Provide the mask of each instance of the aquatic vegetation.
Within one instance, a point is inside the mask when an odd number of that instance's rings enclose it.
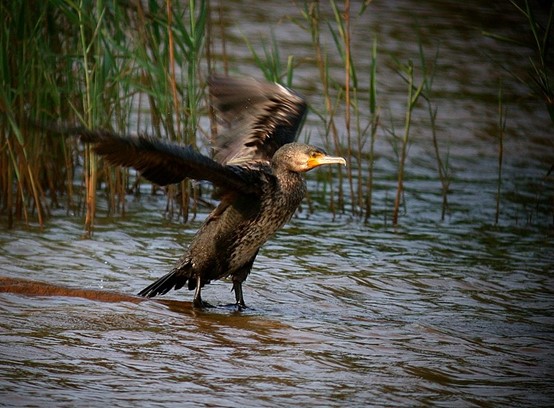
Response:
[[[129,194],[140,195],[148,191],[166,196],[165,215],[170,219],[186,222],[194,218],[200,205],[211,206],[210,188],[187,180],[165,188],[142,183],[141,176],[130,170],[110,167],[74,140],[57,137],[47,127],[66,124],[109,129],[119,133],[146,133],[194,146],[207,153],[209,138],[218,128],[205,91],[205,78],[212,72],[242,71],[228,51],[230,40],[242,41],[245,63],[256,67],[261,76],[294,88],[303,86],[299,77],[311,76],[317,84],[318,101],[310,106],[316,123],[299,138],[316,138],[332,154],[348,158],[347,169],[325,169],[309,177],[315,185],[307,199],[308,212],[321,207],[335,215],[346,214],[361,222],[379,219],[399,224],[402,206],[409,212],[404,190],[409,177],[412,112],[421,124],[423,107],[430,151],[434,154],[441,219],[445,220],[450,205],[449,194],[454,179],[449,140],[442,140],[440,108],[432,88],[439,57],[438,48],[433,60],[425,58],[426,38],[414,31],[413,48],[419,50],[420,64],[413,64],[418,55],[394,63],[398,75],[386,78],[388,56],[380,36],[365,25],[374,6],[369,2],[358,3],[338,0],[291,3],[288,19],[305,32],[306,55],[292,55],[281,42],[278,27],[271,26],[258,37],[231,33],[223,2],[202,0],[125,2],[49,0],[31,8],[27,3],[3,2],[0,7],[3,25],[0,34],[0,222],[9,228],[18,223],[43,225],[51,214],[63,208],[69,214],[83,214],[86,237],[93,233],[97,212],[125,215]],[[551,93],[549,58],[552,13],[538,18],[527,2],[520,6],[513,5],[527,19],[536,56],[530,59],[533,82],[548,101]],[[405,93],[406,105],[390,107],[390,96],[382,91],[382,81],[395,82]],[[382,158],[375,147],[385,141],[389,165],[376,183],[376,162]],[[363,48],[354,42],[361,26],[366,36]],[[382,111],[390,112],[390,121],[382,121]],[[550,200],[548,192],[540,200]],[[394,196],[393,205],[386,200]]]
[[[91,235],[95,220],[97,190],[100,185],[108,196],[109,212],[125,211],[125,196],[129,191],[140,193],[139,184],[127,170],[109,168],[103,165],[88,148],[75,154],[79,149],[72,140],[52,137],[46,129],[59,124],[76,124],[94,128],[111,128],[120,132],[149,132],[188,144],[195,144],[204,94],[199,67],[202,59],[208,14],[206,1],[166,2],[164,7],[153,1],[131,5],[125,2],[72,2],[52,0],[31,8],[27,4],[3,3],[0,7],[3,19],[0,79],[2,83],[0,129],[4,147],[1,151],[0,205],[6,213],[9,227],[18,219],[43,225],[51,207],[59,206],[60,197],[65,197],[68,211],[85,211],[85,235]],[[168,214],[189,218],[190,197],[197,197],[196,189],[187,182],[167,188]],[[82,185],[74,184],[75,169],[82,156],[83,163]]]
[[[423,89],[424,84],[423,80],[417,87],[414,83],[413,63],[410,61],[405,66],[401,67],[408,84],[408,92],[406,109],[405,114],[404,131],[401,140],[400,154],[398,159],[397,188],[394,203],[392,219],[393,226],[398,224],[399,209],[402,199],[404,188],[405,165],[407,157],[408,146],[410,142],[410,130],[412,119],[412,114],[414,109]],[[392,136],[396,136],[394,131]]]

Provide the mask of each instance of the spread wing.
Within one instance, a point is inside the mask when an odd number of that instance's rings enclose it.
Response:
[[[218,118],[224,130],[217,135],[213,141],[214,149],[214,159],[218,162],[224,164],[241,164],[260,160],[269,161],[277,149],[285,144],[294,142],[306,116],[307,106],[303,98],[293,91],[278,84],[262,82],[252,78],[242,78],[219,76],[211,76],[208,81],[212,104],[218,114]]]
[[[134,168],[140,172],[143,177],[159,185],[166,185],[176,183],[188,178],[199,180],[206,180],[223,189],[248,194],[255,194],[259,192],[259,185],[253,177],[253,173],[245,169],[235,166],[225,166],[201,154],[191,147],[167,143],[157,138],[146,136],[121,136],[105,130],[88,130],[84,128],[76,128],[65,132],[80,136],[82,142],[94,144],[94,151],[105,158],[110,164]]]
[[[215,151],[213,160],[201,154],[191,147],[168,143],[160,139],[147,136],[122,136],[106,130],[89,130],[81,127],[66,129],[53,128],[57,133],[80,136],[83,142],[94,144],[93,150],[112,164],[135,168],[147,179],[159,185],[166,185],[179,182],[187,178],[209,181],[224,191],[248,194],[260,194],[260,176],[255,170],[261,162],[269,162],[276,151],[282,146],[295,140],[304,120],[307,110],[307,106],[303,98],[294,92],[278,84],[263,82],[250,78],[235,78],[219,76],[213,76],[208,81],[212,103],[217,112],[224,129],[213,141]]]

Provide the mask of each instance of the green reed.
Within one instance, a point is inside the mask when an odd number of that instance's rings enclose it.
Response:
[[[483,32],[484,35],[509,44],[515,44],[529,49],[533,52],[528,59],[527,72],[524,74],[511,70],[505,66],[503,62],[499,62],[500,66],[512,77],[529,88],[532,96],[541,100],[544,104],[551,120],[554,124],[554,70],[552,66],[552,38],[554,31],[554,2],[530,2],[526,0],[519,2],[510,0],[511,5],[519,12],[527,25],[528,31],[522,31],[521,35],[516,38],[503,36],[489,32]],[[500,83],[498,98],[499,102],[497,127],[499,148],[498,161],[498,172],[495,215],[495,224],[498,224],[500,213],[500,195],[502,180],[503,154],[503,144],[505,133],[506,109],[503,102],[502,85]],[[541,186],[540,191],[549,187],[544,183],[549,181],[550,172],[547,172],[547,176],[537,184]],[[540,207],[537,197],[536,209]],[[536,196],[541,196],[543,191]],[[523,203],[525,207],[529,203]],[[529,218],[526,222],[532,222]]]
[[[63,205],[71,212],[84,212],[86,236],[93,232],[98,195],[105,194],[108,214],[125,212],[125,200],[129,192],[140,194],[141,179],[132,171],[107,165],[75,140],[59,137],[31,123],[78,124],[93,128],[110,128],[120,133],[146,132],[180,143],[204,147],[202,142],[210,137],[199,125],[207,105],[204,78],[220,62],[227,73],[228,61],[225,52],[226,37],[221,8],[210,8],[210,2],[201,0],[128,2],[48,0],[33,8],[14,2],[0,2],[2,20],[0,58],[0,135],[0,212],[5,213],[10,227],[19,220],[42,225],[51,210]],[[443,198],[442,219],[448,206],[447,195],[451,179],[448,161],[441,152],[436,131],[437,109],[431,102],[432,72],[425,71],[427,64],[420,46],[420,57],[423,75],[422,84],[415,85],[413,63],[402,65],[398,72],[408,85],[403,135],[396,136],[394,125],[383,127],[378,98],[378,45],[375,37],[365,49],[353,47],[351,33],[359,14],[372,11],[369,5],[331,0],[327,9],[318,1],[306,1],[301,6],[299,23],[312,40],[313,55],[303,59],[282,53],[274,32],[259,44],[250,39],[245,40],[255,63],[266,78],[291,87],[297,65],[309,66],[320,78],[323,106],[311,106],[320,121],[325,149],[348,158],[347,170],[327,168],[313,175],[322,191],[317,193],[333,214],[348,211],[367,222],[373,214],[375,143],[380,130],[391,134],[398,156],[397,186],[392,221],[397,225],[399,209],[402,202],[412,114],[421,94],[426,99]],[[152,192],[162,191],[167,197],[166,211],[169,217],[188,221],[199,203],[200,187],[187,181],[162,189],[152,186]],[[358,72],[356,61],[361,53],[369,53],[371,68],[368,73]],[[214,56],[213,50],[216,40],[221,42],[224,56]],[[75,184],[76,169],[83,162],[83,179]],[[332,69],[338,59],[341,68],[338,74]],[[324,44],[324,38],[331,38],[331,44]],[[311,209],[313,202],[310,196],[307,202]]]
[[[165,136],[174,141],[197,146],[196,134],[200,118],[200,110],[203,105],[204,91],[201,86],[199,66],[202,59],[208,15],[207,2],[190,0],[185,8],[180,2],[167,2],[164,9],[153,2],[149,3],[150,10],[142,10],[138,15],[140,23],[138,27],[141,40],[132,51],[133,59],[137,62],[139,75],[131,78],[138,91],[147,95],[147,110],[151,113],[150,122],[153,126],[154,133],[159,137]],[[196,206],[198,191],[189,181],[185,180],[178,185],[173,185],[166,188],[168,198],[166,209],[170,217],[179,216],[185,221],[189,220],[190,198],[195,198],[192,206]]]
[[[351,26],[350,21],[351,15],[350,4],[349,0],[344,1],[343,9],[339,10],[336,0],[330,2],[335,20],[335,28],[329,23],[329,29],[333,37],[335,46],[341,57],[344,69],[344,84],[341,90],[344,92],[344,122],[346,135],[347,153],[347,161],[349,165],[347,167],[347,180],[349,185],[352,208],[352,212],[356,213],[357,207],[354,200],[355,192],[354,194],[352,163],[353,145],[351,128],[352,94],[356,92],[357,86],[357,81],[355,65],[352,60],[351,43]],[[340,146],[337,142],[334,147],[339,152]],[[339,202],[341,210],[343,207],[343,199]]]
[[[446,158],[442,156],[437,133],[437,119],[438,107],[432,104],[432,92],[433,82],[435,75],[435,68],[438,60],[439,52],[438,46],[434,56],[430,64],[427,62],[422,44],[421,37],[419,40],[419,48],[420,66],[423,73],[422,85],[423,84],[422,96],[426,103],[429,116],[430,125],[432,136],[432,141],[436,162],[437,160],[437,168],[441,189],[442,202],[441,207],[441,221],[445,221],[446,213],[448,206],[448,194],[452,177],[449,164],[449,156],[447,150]]]
[[[149,132],[188,144],[196,144],[196,135],[204,93],[199,66],[203,57],[205,28],[208,20],[207,2],[191,0],[187,3],[166,1],[162,7],[155,1],[133,3],[123,2],[49,0],[32,7],[26,2],[1,2],[0,9],[3,24],[0,33],[0,129],[2,140],[0,147],[0,210],[7,215],[7,226],[12,227],[17,220],[42,225],[52,208],[62,205],[59,197],[65,196],[67,211],[84,211],[86,236],[92,233],[97,205],[96,198],[101,191],[107,196],[108,212],[124,211],[125,196],[129,190],[138,191],[139,181],[131,185],[130,171],[105,165],[85,146],[83,154],[83,185],[74,185],[75,166],[82,149],[72,138],[65,139],[48,130],[57,126],[82,125],[92,128],[111,128],[120,133],[132,133],[149,123]],[[179,214],[187,220],[191,185],[185,183],[169,191],[168,209],[178,200]],[[82,190],[85,195],[84,203],[80,203]]]
[[[294,56],[288,54],[286,65],[284,65],[280,52],[280,48],[274,32],[275,31],[271,30],[271,39],[268,45],[266,38],[262,37],[260,45],[263,53],[258,52],[254,44],[249,39],[243,38],[253,57],[255,64],[261,71],[266,80],[272,82],[280,83],[288,87],[292,87],[292,83],[294,71]]]
[[[322,14],[320,1],[305,1],[300,11],[303,20],[296,20],[297,24],[305,29],[310,35],[314,51],[314,57],[295,61],[291,55],[285,58],[280,54],[280,48],[273,30],[269,44],[266,39],[262,39],[261,44],[244,39],[255,63],[267,79],[291,85],[294,67],[299,64],[305,65],[310,64],[319,74],[319,79],[322,85],[323,107],[311,105],[311,110],[321,119],[323,132],[322,137],[325,147],[335,154],[345,156],[349,163],[344,173],[335,169],[324,169],[316,175],[322,190],[320,196],[324,197],[331,212],[344,211],[348,201],[352,213],[363,217],[366,221],[370,218],[372,209],[373,175],[375,156],[374,146],[379,127],[380,108],[377,103],[376,75],[377,71],[377,41],[374,39],[370,48],[371,69],[369,73],[369,88],[367,94],[360,94],[360,89],[350,34],[352,21],[355,17],[349,1],[342,3],[335,1],[329,2],[331,14],[326,15]],[[343,68],[343,78],[337,78],[330,74],[330,58],[340,58]],[[334,48],[328,50],[320,38],[330,33]],[[366,10],[367,3],[358,12],[358,16]],[[308,204],[311,208],[311,200],[308,196]],[[344,134],[340,134],[339,129],[344,129]],[[338,120],[345,126],[338,126]]]
[[[315,55],[313,62],[319,74],[323,92],[323,108],[312,107],[322,121],[325,132],[323,136],[325,146],[336,154],[347,158],[348,165],[345,171],[334,175],[335,169],[327,169],[327,183],[330,184],[329,205],[332,211],[345,211],[346,203],[350,204],[350,212],[367,220],[371,217],[373,186],[373,166],[375,158],[374,146],[379,127],[380,109],[377,102],[377,42],[374,38],[369,48],[371,65],[369,73],[368,94],[360,93],[359,75],[357,71],[356,60],[360,53],[368,51],[353,50],[351,37],[352,25],[356,23],[356,18],[366,12],[367,4],[360,5],[356,3],[355,7],[361,7],[356,11],[348,0],[341,2],[331,0],[329,4],[331,13],[327,16],[322,13],[320,1],[305,1],[301,12],[304,26],[310,35]],[[342,63],[343,77],[332,77],[330,73],[330,61],[338,57]],[[329,49],[322,42],[322,37],[327,33],[331,35],[333,48]],[[332,179],[337,180],[336,200]],[[344,190],[345,178],[348,191]],[[343,135],[338,129],[344,129]]]
[[[407,158],[408,148],[410,141],[410,132],[412,120],[412,114],[423,88],[424,84],[423,80],[417,87],[414,83],[414,71],[412,61],[408,61],[407,64],[400,66],[400,74],[406,79],[408,86],[408,91],[403,134],[401,141],[400,151],[398,160],[397,181],[397,186],[393,209],[392,222],[394,226],[398,224],[399,211],[401,203],[403,199],[404,189],[405,163]]]
[[[315,59],[315,64],[322,86],[324,104],[325,108],[322,112],[315,106],[311,106],[312,111],[323,121],[323,140],[327,150],[334,142],[335,148],[338,144],[339,138],[334,116],[336,108],[332,100],[331,93],[331,81],[328,68],[327,57],[321,42],[320,33],[320,26],[322,23],[322,18],[320,12],[320,5],[318,1],[305,1],[301,13],[303,18],[307,24],[307,31],[309,32],[314,49]],[[329,183],[324,183],[324,189],[328,186],[330,191],[326,194],[329,198],[329,207],[333,214],[336,212],[337,201],[333,185]],[[339,207],[343,197],[342,188],[342,173],[340,173],[339,188]]]
[[[367,158],[368,162],[368,174],[366,178],[366,189],[364,198],[365,210],[364,218],[367,223],[372,213],[372,205],[375,152],[374,148],[380,119],[380,110],[377,104],[377,88],[376,84],[377,72],[377,42],[376,38],[373,42],[371,57],[371,68],[369,74],[368,102],[370,115],[369,121],[364,132],[358,127],[358,131],[359,137],[369,129],[370,137],[369,153]],[[360,171],[358,175],[358,182],[361,183],[364,178],[361,170],[362,168],[361,163],[362,159],[361,154],[362,149],[360,147],[359,151],[360,155],[358,158]],[[359,183],[359,191],[362,191],[363,186]],[[362,145],[361,140],[359,145]]]
[[[50,66],[41,55],[41,51],[52,46],[45,38],[45,34],[55,35],[55,27],[37,27],[36,22],[45,23],[48,19],[50,12],[47,6],[42,3],[32,10],[28,10],[18,2],[1,2],[0,9],[3,21],[1,32],[0,95],[0,129],[2,136],[2,142],[0,148],[0,159],[2,170],[0,203],[2,208],[7,214],[8,224],[10,228],[18,218],[28,223],[35,219],[41,226],[48,212],[46,204],[45,189],[47,185],[53,187],[51,193],[57,201],[58,180],[63,172],[62,166],[52,166],[45,172],[44,160],[47,153],[59,155],[59,145],[49,146],[38,138],[27,140],[26,135],[28,124],[24,119],[32,111],[34,119],[42,114],[40,107],[47,105],[57,105],[61,99],[59,89],[52,87],[50,83],[56,74],[55,67]]]

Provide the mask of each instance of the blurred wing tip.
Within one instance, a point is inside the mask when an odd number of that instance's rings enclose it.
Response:
[[[251,77],[213,75],[208,78],[213,106],[217,114],[217,120],[224,130],[212,138],[215,154],[214,159],[223,164],[244,164],[258,160],[270,160],[276,150],[285,144],[295,141],[304,121],[307,111],[307,104],[304,98],[298,93],[282,84],[259,80]]]

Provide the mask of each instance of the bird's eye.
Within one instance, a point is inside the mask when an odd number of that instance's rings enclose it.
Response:
[[[319,153],[316,151],[312,151],[310,155],[311,158],[315,158],[319,156]]]

